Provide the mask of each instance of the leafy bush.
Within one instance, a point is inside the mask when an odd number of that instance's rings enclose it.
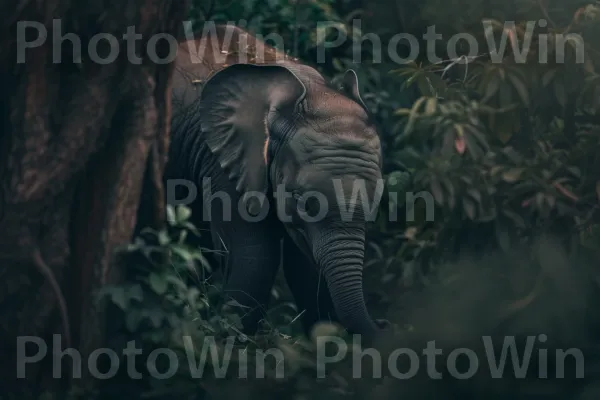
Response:
[[[417,86],[422,96],[412,106],[395,112],[405,123],[396,137],[396,148],[391,155],[402,160],[413,172],[412,191],[428,191],[435,203],[435,218],[431,222],[422,217],[410,222],[408,231],[398,232],[390,225],[389,241],[397,247],[398,240],[403,240],[403,246],[392,256],[397,263],[416,270],[456,256],[461,251],[481,252],[499,247],[505,249],[520,243],[525,243],[541,231],[559,234],[572,248],[597,225],[598,140],[600,80],[595,68],[600,60],[590,38],[597,33],[600,7],[595,4],[555,2],[546,9],[542,3],[519,1],[517,9],[470,1],[474,15],[462,15],[456,23],[435,11],[435,2],[427,2],[422,11],[439,30],[448,34],[467,32],[476,38],[482,49],[495,35],[495,44],[503,38],[508,42],[506,53],[489,51],[474,60],[469,58],[468,49],[459,50],[458,57],[442,66],[419,60],[395,70],[398,74],[409,77],[406,84]],[[510,11],[518,23],[513,26],[485,17],[491,15],[501,16]],[[530,51],[523,57],[510,46],[521,46],[531,40]],[[442,41],[437,49],[441,58],[451,59],[440,49],[445,49],[448,41]],[[548,43],[547,63],[545,57],[540,43]],[[548,20],[547,27],[540,27],[540,18]],[[563,39],[567,33],[572,35],[570,40]]]
[[[174,365],[178,367],[168,379],[144,379],[137,385],[131,385],[130,366],[101,390],[103,396],[128,394],[137,398],[197,398],[211,393],[219,398],[229,391],[238,394],[245,391],[236,385],[230,387],[224,382],[244,376],[250,377],[247,390],[263,390],[265,385],[271,389],[312,392],[318,386],[334,390],[346,387],[348,383],[335,374],[317,384],[314,377],[318,367],[316,356],[319,347],[326,346],[315,337],[336,335],[346,344],[349,354],[354,350],[351,340],[337,325],[319,324],[314,329],[314,335],[309,338],[303,337],[294,305],[281,302],[271,309],[260,333],[250,338],[241,332],[240,312],[239,305],[225,301],[222,291],[222,283],[206,260],[205,253],[211,250],[190,246],[190,238],[202,234],[189,222],[190,210],[183,206],[173,207],[167,206],[168,226],[163,230],[144,229],[134,243],[128,246],[122,254],[129,259],[130,275],[124,283],[105,287],[98,295],[98,301],[107,303],[110,309],[111,323],[110,346],[120,352],[132,341],[141,354],[136,360],[135,368],[142,376],[169,375],[167,371]],[[147,362],[153,351],[169,349],[177,359],[176,363],[166,357],[157,357],[151,365],[156,365],[156,370],[150,368]]]

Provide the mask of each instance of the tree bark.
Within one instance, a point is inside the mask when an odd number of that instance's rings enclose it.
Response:
[[[20,398],[34,398],[43,390],[52,390],[66,382],[52,378],[58,367],[52,360],[52,352],[61,350],[52,342],[53,334],[65,335],[59,307],[59,297],[44,272],[44,265],[52,272],[66,300],[73,347],[81,353],[82,378],[89,378],[87,363],[88,355],[103,344],[104,311],[94,303],[94,294],[101,286],[119,281],[120,271],[116,249],[130,241],[136,224],[160,227],[164,220],[162,176],[167,154],[170,111],[170,85],[173,63],[159,64],[145,49],[152,34],[164,33],[179,37],[189,2],[178,0],[54,0],[36,1],[18,0],[1,4],[0,75],[0,210],[0,346],[0,394],[19,394]],[[27,366],[24,379],[18,379],[17,337],[36,336],[47,345],[46,358]],[[110,33],[118,39],[118,57],[112,62],[100,64],[89,58],[88,45],[96,33]],[[40,21],[47,31],[47,38],[41,45],[27,49],[24,63],[18,60],[18,48],[24,45],[17,26],[24,21]],[[53,44],[53,18],[61,22],[63,36],[71,31],[81,39],[81,63],[73,63],[74,44],[66,39],[62,45]],[[135,42],[136,53],[143,61],[138,65],[128,54],[123,36],[131,25],[143,37]],[[168,55],[167,41],[163,39],[156,44],[158,57]],[[137,213],[144,185],[143,196],[148,214]],[[64,363],[61,375],[69,380],[72,373]],[[61,49],[63,58],[53,60],[53,53]],[[34,344],[27,352],[28,357],[37,351]],[[98,45],[99,51],[108,43],[103,38]]]

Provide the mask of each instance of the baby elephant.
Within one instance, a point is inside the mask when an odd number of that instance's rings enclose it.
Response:
[[[282,256],[285,278],[299,308],[306,332],[318,321],[331,321],[339,324],[351,333],[362,335],[363,340],[370,340],[388,324],[386,320],[374,320],[367,310],[363,293],[363,270],[366,224],[378,204],[382,182],[380,140],[359,93],[356,74],[349,69],[340,88],[331,87],[317,70],[285,55],[238,27],[213,25],[210,29],[179,44],[172,89],[173,118],[169,159],[165,175],[170,204],[188,204],[192,211],[192,222],[201,227],[206,225],[212,234],[213,246],[225,246],[223,261],[226,294],[247,308],[242,321],[246,333],[255,333],[266,308]]]

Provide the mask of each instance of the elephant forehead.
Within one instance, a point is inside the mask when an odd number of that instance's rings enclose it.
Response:
[[[374,130],[367,125],[353,114],[349,113],[334,113],[326,114],[324,113],[311,120],[313,122],[313,126],[323,135],[338,137],[354,137],[358,139],[363,138],[375,138]]]
[[[308,110],[312,117],[318,120],[323,119],[346,121],[366,126],[368,115],[361,105],[328,87],[320,85],[309,86],[307,96]]]
[[[342,192],[350,194],[359,191],[373,192],[376,188],[378,179],[377,175],[360,172],[355,172],[347,168],[345,169],[341,168],[337,171],[325,170],[313,165],[308,165],[299,171],[297,183],[307,191],[317,191],[328,197],[336,195]]]
[[[359,112],[355,108],[356,104],[348,101],[351,106],[344,108],[329,105],[318,108],[320,109],[311,108],[307,113],[305,117],[307,128],[305,131],[308,141],[324,143],[332,148],[349,149],[355,149],[375,153],[379,153],[380,141],[376,129],[367,122]]]
[[[316,135],[311,138],[307,138],[302,144],[293,146],[296,148],[296,158],[301,161],[300,165],[305,166],[309,169],[320,171],[330,175],[364,174],[376,176],[380,173],[379,166],[379,142],[373,140],[361,138],[347,137],[325,137],[321,135]]]
[[[381,144],[378,136],[373,129],[357,121],[351,116],[344,116],[340,117],[333,117],[316,121],[310,120],[296,131],[295,135],[297,140],[293,141],[292,146],[294,151],[308,160],[325,157],[348,156],[370,159],[379,153]]]

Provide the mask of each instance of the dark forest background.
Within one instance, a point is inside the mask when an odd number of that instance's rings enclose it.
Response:
[[[235,24],[264,35],[275,32],[285,38],[285,51],[316,67],[336,83],[349,67],[357,71],[363,99],[376,117],[384,148],[386,191],[377,220],[370,228],[365,268],[366,290],[373,315],[389,318],[397,333],[381,346],[419,346],[431,337],[451,347],[471,343],[483,334],[500,335],[547,334],[552,346],[565,343],[595,350],[598,337],[597,266],[600,259],[600,83],[599,66],[600,2],[571,0],[294,0],[194,0],[186,12],[198,31],[206,21]],[[145,356],[155,347],[169,347],[182,356],[177,374],[168,380],[152,379],[130,380],[121,375],[95,385],[93,392],[73,390],[72,396],[203,399],[250,398],[436,398],[583,398],[593,385],[598,370],[590,367],[588,380],[500,383],[482,379],[470,382],[385,381],[353,378],[343,360],[324,379],[315,379],[314,355],[318,344],[302,336],[298,315],[282,279],[275,288],[265,334],[235,345],[247,349],[251,361],[256,351],[277,347],[286,354],[285,380],[272,377],[278,366],[266,357],[266,379],[210,378],[214,366],[209,358],[204,378],[191,378],[183,335],[201,344],[206,336],[226,337],[238,334],[239,320],[219,304],[220,281],[212,276],[206,250],[190,245],[191,236],[201,234],[189,222],[190,210],[166,208],[167,224],[150,226],[125,249],[124,278],[103,285],[95,300],[108,308],[107,343],[119,349],[132,339],[145,350],[138,369],[146,378]],[[382,62],[376,62],[369,39],[361,45],[361,61],[353,64],[354,47],[363,35],[375,33],[385,50],[392,35],[406,31],[420,40],[420,53],[414,62],[399,64],[382,51]],[[319,21],[333,25],[327,32],[331,41],[341,31],[348,37],[344,45],[326,50],[326,63],[317,63]],[[473,58],[465,41],[458,41],[457,54],[448,54],[448,37],[467,32],[477,39],[479,50]],[[430,25],[444,38],[436,41],[437,64],[426,58],[424,35]],[[506,39],[506,49],[498,63],[485,35],[494,35],[496,44]],[[436,207],[426,211],[424,200],[405,202],[407,192],[429,195]],[[523,60],[513,52],[512,43],[520,49],[527,40],[532,41]],[[540,42],[548,42],[547,62],[540,62]],[[210,347],[223,357],[225,342]],[[398,55],[408,56],[408,49],[399,42]],[[231,363],[245,363],[233,354]],[[397,221],[390,221],[389,214],[396,212]],[[252,377],[255,366],[247,365]],[[227,368],[235,376],[238,368]]]

